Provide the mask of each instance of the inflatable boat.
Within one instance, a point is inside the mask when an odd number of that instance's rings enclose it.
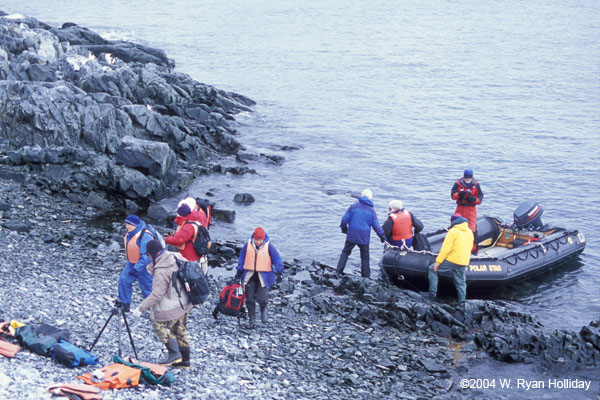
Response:
[[[586,243],[584,234],[578,231],[544,225],[541,220],[543,210],[538,203],[529,201],[521,203],[514,213],[514,222],[510,224],[503,223],[499,218],[486,216],[477,219],[478,253],[472,256],[466,270],[467,289],[470,293],[480,291],[490,291],[502,288],[546,272],[578,256],[584,250]],[[428,282],[428,266],[433,264],[449,228],[423,235],[419,240],[415,239],[415,249],[386,245],[380,265],[383,275],[397,285],[420,290],[427,290]],[[439,273],[439,288],[454,287],[452,273]]]

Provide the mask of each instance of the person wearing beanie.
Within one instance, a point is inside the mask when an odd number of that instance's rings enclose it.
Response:
[[[473,233],[468,225],[468,220],[460,214],[456,213],[450,217],[451,226],[447,233],[437,257],[434,263],[429,266],[428,276],[429,280],[429,297],[435,298],[437,294],[438,282],[438,272],[452,272],[455,286],[457,291],[459,304],[464,303],[466,296],[466,268],[469,264],[474,237]]]
[[[484,195],[481,189],[479,182],[473,178],[473,170],[469,168],[464,170],[463,177],[457,180],[454,184],[451,190],[451,198],[456,201],[457,206],[455,212],[460,214],[468,220],[469,227],[475,235],[474,246],[472,250],[473,254],[477,254],[478,247],[477,236],[477,213],[476,206],[482,203]]]
[[[245,287],[246,303],[248,311],[249,321],[249,328],[253,329],[255,325],[256,303],[259,303],[261,315],[261,323],[266,324],[268,320],[267,315],[268,293],[270,288],[273,284],[281,282],[284,270],[283,265],[283,261],[279,253],[270,241],[268,236],[263,228],[257,227],[247,242],[242,249],[238,260],[237,271],[234,279],[240,281]]]
[[[164,241],[161,234],[156,231],[152,226],[147,224],[136,215],[130,215],[125,218],[125,226],[127,231],[124,237],[124,244],[126,253],[127,263],[119,276],[118,287],[118,295],[119,301],[125,311],[129,311],[132,296],[133,284],[137,279],[144,298],[148,296],[152,289],[152,275],[145,269],[150,262],[150,258],[147,255],[147,246],[149,242],[155,238]]]
[[[203,210],[198,207],[195,199],[188,197],[180,202],[177,209],[177,216],[174,221],[177,225],[175,232],[166,238],[166,243],[173,246],[178,249],[183,257],[189,261],[195,261],[199,263],[205,275],[208,273],[208,259],[207,255],[198,255],[194,249],[193,242],[200,233],[209,237],[208,230],[208,221]]]
[[[398,200],[391,200],[388,205],[388,217],[382,227],[387,241],[390,244],[394,246],[412,248],[413,241],[413,237],[422,231],[424,227],[423,223],[410,212],[403,207],[402,201]]]
[[[168,352],[167,357],[157,363],[166,366],[170,365],[177,367],[190,368],[190,345],[187,330],[188,315],[193,306],[179,279],[175,282],[182,297],[172,285],[172,276],[178,269],[177,260],[185,261],[179,253],[166,250],[160,240],[151,240],[147,245],[147,255],[152,261],[147,268],[153,279],[151,292],[132,313],[136,317],[140,317],[143,312],[149,310],[153,328],[158,338],[165,346]]]
[[[206,229],[210,226],[211,217],[211,213],[214,203],[211,202],[205,199],[196,199],[192,197],[187,197],[179,202],[177,207],[179,208],[181,205],[185,204],[189,207],[191,212],[198,212],[199,214],[203,214],[206,221]]]
[[[357,202],[351,205],[347,210],[341,219],[340,226],[342,233],[346,234],[345,244],[337,264],[337,273],[342,275],[348,259],[354,247],[358,246],[360,251],[361,265],[361,277],[370,278],[370,258],[369,254],[370,232],[372,228],[379,237],[382,243],[385,241],[384,233],[378,222],[377,216],[374,210],[372,199],[372,191],[369,189],[364,189]]]

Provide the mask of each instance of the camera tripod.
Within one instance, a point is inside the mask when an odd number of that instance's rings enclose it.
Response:
[[[133,340],[130,328],[121,302],[117,300],[114,306],[111,311],[111,313],[88,351],[91,352],[94,347],[97,343],[100,337],[109,323],[112,317],[120,313],[122,315],[125,326],[129,337],[130,343],[134,353],[136,360],[138,358],[135,346]],[[121,358],[121,324],[118,324],[117,328],[118,334],[118,354]]]

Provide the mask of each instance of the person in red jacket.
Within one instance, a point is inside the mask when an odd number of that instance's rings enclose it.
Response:
[[[166,243],[177,248],[185,259],[189,261],[197,261],[200,265],[206,275],[208,271],[208,260],[206,255],[200,256],[196,253],[193,246],[193,242],[198,234],[199,225],[205,228],[209,225],[203,211],[192,211],[186,202],[179,206],[175,220],[177,228],[174,234],[165,238]]]
[[[482,203],[484,195],[479,184],[480,183],[473,178],[473,169],[464,169],[463,178],[456,181],[453,186],[451,192],[451,198],[456,201],[457,207],[454,213],[459,214],[468,220],[468,225],[473,233],[475,238],[473,250],[473,254],[477,254],[477,213],[476,206]]]

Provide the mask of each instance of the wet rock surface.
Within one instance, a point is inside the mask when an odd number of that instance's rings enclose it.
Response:
[[[228,173],[241,174],[252,172],[250,168],[235,166],[224,167],[218,163],[220,157],[237,154],[243,148],[234,136],[238,133],[231,123],[237,113],[250,110],[255,103],[249,98],[194,81],[190,76],[175,71],[175,63],[161,50],[134,43],[107,41],[96,33],[69,22],[57,29],[33,18],[9,16],[0,11],[0,161],[1,175],[24,181],[35,180],[38,184],[55,192],[71,192],[73,199],[84,201],[93,200],[98,207],[127,206],[125,200],[145,206],[190,183],[194,177],[208,173]],[[284,159],[275,155],[260,155],[271,162],[279,163]]]
[[[202,397],[223,399],[243,393],[245,398],[332,398],[336,399],[359,398],[467,398],[477,395],[477,391],[461,389],[459,381],[468,367],[468,360],[489,356],[505,361],[534,363],[565,371],[598,367],[600,359],[599,322],[593,322],[579,332],[548,330],[528,315],[514,311],[498,302],[470,300],[463,306],[426,301],[421,294],[399,289],[385,282],[350,276],[337,276],[332,267],[318,262],[306,265],[296,260],[286,261],[284,280],[270,292],[269,322],[252,330],[239,328],[235,319],[221,315],[215,321],[211,314],[220,289],[234,274],[233,268],[243,244],[215,239],[215,247],[210,264],[211,295],[208,301],[190,312],[189,331],[192,347],[192,370],[173,369],[176,379],[173,387],[141,386],[137,389],[112,391],[110,397],[115,399],[152,398],[189,399]],[[33,324],[46,323],[70,330],[72,342],[88,349],[111,312],[119,273],[124,264],[121,220],[64,198],[59,199],[35,186],[0,180],[1,243],[0,282],[3,300],[0,310],[0,318]],[[77,375],[95,369],[91,367],[70,369],[23,349],[14,359],[0,358],[0,393],[5,397],[18,395],[22,398],[50,398],[46,390],[49,384],[62,381],[75,382]],[[147,318],[138,319],[127,313],[137,351],[141,359],[154,362],[163,356],[163,349],[154,334]],[[94,349],[103,364],[108,364],[118,348],[118,324],[123,328],[120,339],[124,355],[133,353],[122,322],[114,317]],[[136,283],[133,304],[142,300]],[[461,347],[461,360],[456,360],[456,347]]]

